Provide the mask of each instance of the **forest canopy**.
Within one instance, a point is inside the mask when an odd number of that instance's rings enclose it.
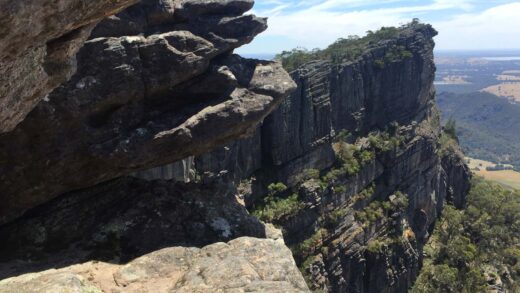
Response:
[[[437,223],[433,235],[423,250],[427,256],[424,261],[424,266],[412,291],[424,293],[433,292],[484,292],[488,289],[504,286],[511,292],[520,292],[520,191],[508,189],[496,184],[476,177],[472,183],[472,188],[468,197],[468,207],[464,210],[458,210],[447,204],[442,216]]]

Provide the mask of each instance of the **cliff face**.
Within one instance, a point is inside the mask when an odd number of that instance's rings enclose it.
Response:
[[[469,184],[469,173],[456,149],[446,150],[439,142],[441,130],[434,100],[433,28],[419,23],[402,27],[395,37],[369,44],[357,60],[339,64],[326,61],[309,62],[288,75],[278,62],[245,59],[233,54],[234,49],[247,43],[266,28],[266,20],[246,13],[254,3],[250,0],[146,0],[100,22],[77,54],[77,73],[43,99],[22,122],[0,136],[0,270],[0,292],[31,292],[43,286],[55,291],[70,287],[91,292],[106,290],[170,292],[214,291],[303,292],[309,291],[284,242],[291,247],[292,253],[311,288],[334,292],[406,292],[420,270],[422,248],[446,199],[463,207]],[[283,233],[258,219],[283,227]],[[35,87],[35,97],[43,96]]]
[[[245,59],[231,54],[234,49],[250,41],[259,33],[266,29],[266,20],[252,15],[241,15],[252,7],[254,1],[236,0],[232,1],[185,1],[170,12],[167,1],[148,1],[133,7],[114,18],[103,21],[94,29],[93,36],[78,53],[78,72],[67,82],[48,95],[14,131],[0,135],[0,184],[2,189],[0,213],[0,223],[4,223],[17,217],[27,210],[68,191],[86,187],[140,170],[177,161],[188,156],[201,154],[250,132],[294,89],[294,83],[278,63]]]
[[[98,23],[77,55],[77,72],[66,82],[46,96],[51,87],[41,78],[44,91],[29,83],[23,84],[31,93],[32,104],[43,99],[33,110],[22,100],[23,111],[19,113],[18,105],[4,109],[9,117],[20,118],[5,128],[11,131],[0,134],[0,182],[4,189],[0,195],[0,235],[0,292],[112,291],[135,292],[197,292],[230,290],[258,292],[272,291],[307,292],[308,288],[278,230],[251,216],[235,196],[235,187],[227,183],[187,184],[161,180],[150,181],[124,176],[200,154],[254,132],[258,125],[296,86],[279,63],[245,59],[233,54],[234,49],[249,42],[266,28],[266,19],[243,14],[253,6],[252,0],[182,0],[146,0]],[[52,1],[52,6],[34,5],[36,22],[41,15],[54,16],[41,30],[48,34],[52,26],[65,26],[67,9],[77,4]],[[68,47],[56,47],[57,53],[73,58],[81,42],[75,42]],[[29,79],[38,72],[40,64],[21,69],[29,71]],[[103,1],[92,1],[83,8],[92,12]],[[117,10],[99,7],[104,17]],[[11,56],[16,63],[32,56]],[[124,7],[123,1],[110,1],[112,6]],[[90,25],[88,31],[81,29],[83,41],[90,33]],[[15,14],[9,9],[7,24]],[[2,59],[2,66],[13,65]]]
[[[442,210],[445,200],[453,201],[458,207],[463,207],[468,190],[470,173],[458,150],[443,151],[439,141],[441,131],[438,112],[435,106],[433,81],[435,72],[433,61],[433,37],[437,34],[430,26],[417,24],[402,28],[397,37],[369,46],[356,61],[337,65],[326,61],[315,61],[302,66],[291,74],[298,86],[297,90],[274,112],[267,118],[251,139],[243,140],[218,151],[195,158],[195,167],[205,178],[224,177],[246,186],[245,201],[255,214],[282,227],[284,236],[312,289],[324,289],[331,292],[406,292],[419,272],[422,258],[422,247],[427,240],[435,222]],[[276,194],[281,200],[264,197],[274,191],[267,186],[278,181],[289,188]],[[284,211],[276,210],[277,204],[290,202],[289,194],[297,194],[298,206]],[[391,60],[386,57],[394,47],[403,48],[412,55]],[[350,135],[345,137],[345,129]]]

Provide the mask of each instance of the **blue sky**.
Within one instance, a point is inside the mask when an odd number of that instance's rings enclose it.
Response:
[[[436,39],[437,49],[444,50],[520,49],[520,1],[500,0],[257,0],[252,13],[269,18],[269,29],[259,36],[250,44],[239,49],[238,53],[245,54],[274,53],[296,47],[315,48],[323,48],[338,38],[350,35],[364,35],[367,30],[374,30],[384,26],[393,26],[408,22],[415,17],[433,25],[440,33]]]

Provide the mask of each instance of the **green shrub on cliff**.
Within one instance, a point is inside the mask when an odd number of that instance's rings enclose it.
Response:
[[[460,152],[459,141],[456,130],[456,122],[454,119],[450,118],[447,122],[443,128],[439,142],[440,146],[438,151],[438,155],[442,157],[443,156],[449,153]]]
[[[419,24],[413,22],[400,28],[394,27],[383,27],[379,30],[375,31],[367,31],[366,37],[350,36],[347,38],[341,38],[336,41],[325,49],[315,49],[311,51],[303,48],[299,48],[289,51],[285,51],[275,57],[275,59],[281,61],[284,68],[288,71],[292,71],[304,64],[314,60],[327,60],[337,64],[345,62],[353,61],[360,57],[369,45],[377,43],[384,40],[388,40],[397,37],[402,30],[412,25]],[[401,46],[394,46],[388,51],[383,60],[378,60],[382,69],[385,62],[392,62],[398,59],[410,58],[413,54]]]
[[[404,212],[408,206],[408,199],[407,195],[399,191],[395,191],[394,195],[390,196],[388,200],[383,201],[379,200],[375,200],[362,210],[355,213],[355,219],[364,225],[368,226],[373,224],[385,218],[389,218],[392,214],[397,212],[400,213]]]
[[[299,255],[306,256],[305,257],[313,254],[315,250],[319,249],[321,246],[323,237],[327,235],[327,233],[326,229],[322,228],[319,229],[319,230],[315,232],[312,236],[298,244],[294,247],[294,249],[297,253],[295,254]]]
[[[312,179],[319,179],[320,177],[320,171],[317,169],[304,169],[302,173],[297,176],[296,181],[299,182],[303,182]]]
[[[453,118],[449,118],[444,127],[444,133],[454,140],[458,141],[458,138],[456,128],[456,122]]]
[[[384,250],[393,245],[403,243],[404,239],[404,238],[400,237],[385,237],[370,239],[366,246],[366,250],[371,253],[374,254],[381,254]]]
[[[278,194],[287,190],[287,186],[284,184],[280,182],[276,183],[273,183],[269,185],[268,186],[268,192],[269,196],[272,196]]]
[[[294,193],[287,197],[288,187],[284,184],[280,182],[268,185],[268,195],[255,205],[251,213],[258,218],[263,221],[272,223],[281,220],[282,218],[291,216],[296,214],[299,210],[303,208],[304,204],[299,201],[298,194]]]
[[[488,284],[498,283],[499,279],[512,292],[520,292],[520,191],[511,191],[497,184],[475,178],[468,198],[468,206],[464,211],[457,210],[450,205],[446,206],[442,216],[437,223],[429,243],[425,246],[424,251],[429,256],[425,259],[423,269],[414,286],[413,292],[485,292]]]
[[[286,198],[279,198],[271,196],[266,197],[263,204],[261,204],[252,211],[252,214],[261,220],[270,223],[278,221],[285,217],[288,217],[296,214],[300,210],[304,207],[303,203],[298,200],[298,194],[293,194]]]

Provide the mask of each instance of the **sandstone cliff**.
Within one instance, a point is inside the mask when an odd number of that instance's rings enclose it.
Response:
[[[223,149],[195,158],[195,169],[206,179],[222,177],[235,182],[245,191],[242,195],[251,211],[263,219],[283,227],[284,237],[294,254],[312,289],[324,289],[330,292],[406,292],[413,283],[420,269],[422,257],[422,249],[447,199],[462,208],[469,188],[470,173],[459,150],[453,148],[446,150],[440,143],[441,130],[438,112],[435,106],[433,81],[435,72],[433,53],[435,30],[428,25],[412,24],[401,28],[397,36],[368,46],[357,60],[338,64],[327,61],[316,61],[303,65],[291,74],[299,88],[275,112],[268,117],[252,138],[234,143]],[[407,52],[398,58],[387,58],[394,47]]]
[[[367,45],[357,59],[338,63],[321,59],[302,65],[289,76],[277,62],[245,59],[233,54],[234,49],[249,42],[266,28],[266,20],[246,13],[253,6],[253,0],[146,0],[100,22],[77,54],[77,73],[47,96],[37,88],[31,96],[44,99],[25,117],[4,129],[12,131],[0,134],[0,239],[0,288],[0,292],[21,291],[74,289],[86,291],[222,292],[308,292],[302,276],[295,268],[297,263],[310,288],[334,292],[407,292],[421,267],[422,248],[447,199],[462,208],[469,185],[469,173],[458,150],[440,145],[441,128],[434,100],[433,27],[417,23],[401,27],[396,35]],[[259,219],[282,227],[283,234],[269,225],[264,225]],[[407,52],[393,58],[396,48]],[[284,243],[291,248],[295,263]]]
[[[0,235],[0,292],[219,292],[307,292],[308,288],[281,236],[281,232],[251,216],[235,197],[233,186],[225,183],[187,184],[159,180],[151,181],[123,176],[206,152],[255,131],[257,126],[296,86],[279,63],[245,59],[233,54],[234,49],[249,42],[266,28],[266,19],[245,13],[253,6],[253,0],[182,0],[145,0],[93,26],[94,22],[128,5],[131,1],[92,1],[88,5],[75,2],[34,3],[30,6],[2,3],[8,16],[2,22],[14,34],[17,23],[33,10],[35,24],[44,18],[52,19],[34,28],[41,33],[27,51],[1,59],[1,73],[8,78],[2,86],[7,92],[2,104],[0,139],[0,184],[5,188],[0,195]],[[2,35],[2,44],[15,47],[16,37]],[[50,40],[70,30],[74,31],[55,42]],[[27,79],[11,83],[21,75],[27,75]],[[77,9],[81,12],[74,16],[69,9]],[[27,58],[37,63],[26,64]]]

